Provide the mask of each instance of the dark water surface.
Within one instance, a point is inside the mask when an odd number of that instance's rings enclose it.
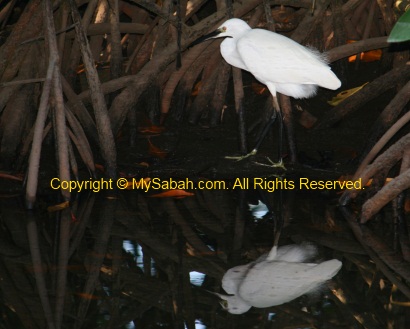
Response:
[[[195,190],[193,195],[184,197],[155,197],[160,192],[122,191],[115,197],[101,193],[80,193],[70,207],[53,208],[57,203],[52,195],[38,199],[38,209],[32,212],[25,211],[19,197],[0,198],[0,254],[1,328],[275,328],[410,328],[407,299],[393,283],[380,272],[374,260],[356,239],[346,217],[352,216],[353,210],[340,211],[336,206],[337,194],[333,191],[302,191],[298,189],[277,189],[273,192],[249,187],[249,189]],[[298,243],[314,243],[319,249],[318,261],[336,258],[343,262],[342,270],[313,296],[299,298],[289,303],[264,309],[252,308],[247,313],[240,315],[229,314],[221,307],[219,298],[211,292],[223,293],[221,281],[226,269],[252,261],[272,248],[275,229],[283,218],[283,223],[279,245]],[[368,225],[392,251],[395,247],[395,228],[391,219],[378,219]],[[260,201],[267,205],[250,211],[249,204],[256,205]]]

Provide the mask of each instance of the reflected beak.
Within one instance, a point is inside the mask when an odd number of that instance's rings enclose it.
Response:
[[[228,307],[228,302],[226,300],[222,300],[219,302],[223,309],[226,310]]]
[[[227,296],[219,293],[218,293],[207,290],[210,293],[219,297],[220,299],[219,303],[225,311],[228,307],[228,301],[223,297]]]
[[[190,48],[196,45],[212,38],[220,34],[222,32],[218,29],[210,33],[199,38],[193,42],[187,47]]]

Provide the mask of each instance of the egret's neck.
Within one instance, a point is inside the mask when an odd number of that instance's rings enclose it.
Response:
[[[228,32],[225,33],[225,35],[234,39],[237,41],[238,40],[251,30],[251,29],[248,25],[245,25],[241,26],[235,26],[235,29],[232,29],[232,31]]]
[[[242,60],[236,48],[236,43],[234,39],[232,38],[225,38],[225,40],[221,43],[220,48],[221,54],[227,63],[235,67],[240,68],[246,70],[248,70],[245,64]]]
[[[275,260],[275,259],[277,255],[277,246],[275,245],[271,250],[268,255],[266,259],[267,261],[271,261]]]

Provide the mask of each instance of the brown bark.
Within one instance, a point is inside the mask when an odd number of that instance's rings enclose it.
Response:
[[[372,158],[369,159],[369,155],[375,156],[398,131],[410,120],[410,116],[406,114],[398,121],[398,116],[402,113],[403,109],[410,100],[410,82],[406,82],[408,83],[402,88],[400,90],[385,108],[379,116],[370,131],[372,132],[367,141],[363,154],[366,154],[366,161],[368,162],[372,160]],[[383,138],[383,143],[377,147],[377,150],[372,150],[373,146],[381,139],[379,138]],[[387,130],[389,129],[388,135],[383,135]]]
[[[330,63],[338,60],[358,53],[376,49],[384,48],[389,47],[389,43],[387,41],[387,37],[377,37],[374,38],[363,40],[348,44],[334,48],[326,52],[326,55]]]
[[[377,97],[386,91],[394,87],[396,83],[410,79],[410,65],[406,65],[402,67],[393,69],[385,74],[377,78],[365,86],[358,92],[354,94],[335,107],[332,111],[327,113],[315,128],[316,129],[330,128],[333,125],[349,114],[359,109],[369,101]]]
[[[119,26],[119,17],[118,0],[108,0],[110,9],[109,11],[110,25],[111,36],[110,67],[111,79],[120,77],[122,73],[122,64],[123,60],[122,55],[121,36]]]
[[[70,0],[70,3],[73,20],[76,24],[75,26],[78,43],[80,47],[83,61],[86,71],[87,80],[90,87],[91,96],[99,139],[102,156],[105,162],[106,168],[106,175],[110,178],[114,178],[117,176],[116,153],[116,147],[114,142],[114,138],[108,113],[98,74],[95,68],[89,46],[81,21],[77,8],[73,0]]]
[[[402,192],[410,187],[410,168],[395,178],[390,182],[386,185],[372,197],[365,202],[362,207],[361,218],[361,223],[365,223],[381,210],[385,206]],[[406,147],[410,147],[409,143]],[[410,278],[410,275],[407,277]]]
[[[377,173],[386,170],[388,170],[392,167],[402,158],[405,151],[410,145],[410,134],[407,134],[394,144],[390,148],[384,152],[370,165],[362,172],[355,174],[354,180],[361,178],[362,180],[362,189],[367,184],[370,178],[374,177]],[[352,189],[345,191],[340,199],[339,203],[342,205],[346,205],[351,199],[356,197],[361,190],[356,190]]]
[[[10,81],[16,74],[19,68],[21,62],[24,58],[28,48],[28,46],[19,46],[22,41],[38,36],[41,33],[42,25],[41,21],[42,17],[42,12],[39,7],[41,2],[40,0],[32,0],[28,4],[19,20],[14,26],[12,31],[5,44],[0,49],[0,81],[3,82]],[[32,28],[27,28],[28,25]]]

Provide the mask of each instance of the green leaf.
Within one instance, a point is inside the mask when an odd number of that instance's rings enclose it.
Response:
[[[388,42],[402,42],[410,40],[410,10],[407,10],[399,19],[394,26],[388,38]]]

